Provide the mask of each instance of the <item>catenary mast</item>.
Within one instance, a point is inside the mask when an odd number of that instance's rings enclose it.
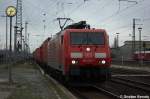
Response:
[[[23,28],[22,25],[22,0],[17,0],[17,6],[16,4],[17,11],[16,20],[16,24],[14,28],[15,28],[14,31],[15,29],[14,36],[14,51],[17,52],[22,51],[22,36],[23,38],[22,33]]]

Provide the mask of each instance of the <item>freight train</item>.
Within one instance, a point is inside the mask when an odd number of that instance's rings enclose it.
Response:
[[[110,78],[111,76],[110,67],[111,63],[111,59],[110,52],[111,54],[109,43],[109,38],[107,32],[103,29],[91,29],[89,25],[85,23],[87,22],[85,21],[81,21],[78,23],[76,23],[68,26],[63,30],[56,34],[54,37],[46,39],[42,45],[33,52],[33,55],[35,59],[39,64],[43,64],[43,67],[49,72],[53,75],[58,76],[67,80],[74,78],[89,79],[94,79],[105,80]]]
[[[150,61],[150,51],[149,50],[147,51],[143,51],[139,52],[141,51],[136,51],[133,56],[133,59],[138,61],[139,60]]]

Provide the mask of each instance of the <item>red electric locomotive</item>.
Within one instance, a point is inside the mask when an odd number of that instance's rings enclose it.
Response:
[[[85,21],[84,21],[79,22],[79,23],[67,26],[64,30],[58,33],[49,41],[48,46],[48,52],[46,52],[48,55],[48,67],[50,68],[51,72],[55,73],[55,75],[59,75],[64,77],[68,79],[73,77],[88,78],[95,78],[99,79],[101,78],[105,80],[106,79],[110,77],[110,70],[111,60],[109,42],[109,38],[105,30],[103,29],[90,29],[89,25],[87,25]]]

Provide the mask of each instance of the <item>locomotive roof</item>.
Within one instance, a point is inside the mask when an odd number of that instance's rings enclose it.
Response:
[[[63,31],[65,31],[72,32],[70,31],[75,32],[91,32],[89,31],[97,32],[101,32],[99,31],[105,32],[105,29],[96,29],[92,28],[94,29],[67,29]]]
[[[87,21],[81,21],[77,23],[74,23],[65,27],[64,29],[86,29],[86,28],[90,29],[90,25],[85,22]]]
[[[56,36],[61,34],[65,32],[104,32],[105,33],[106,32],[105,29],[98,29],[92,28],[94,29],[66,29],[61,31],[57,33],[55,34],[57,35],[53,35],[55,36],[51,38],[54,38]]]

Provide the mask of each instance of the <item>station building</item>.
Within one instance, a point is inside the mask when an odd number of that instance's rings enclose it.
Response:
[[[115,60],[121,60],[123,58],[125,60],[132,60],[133,50],[133,41],[125,41],[123,46],[118,47],[114,48],[111,48],[112,52],[112,58]],[[141,50],[144,51],[150,51],[150,41],[141,41]],[[135,51],[139,51],[140,47],[140,41],[135,41],[134,53]]]

